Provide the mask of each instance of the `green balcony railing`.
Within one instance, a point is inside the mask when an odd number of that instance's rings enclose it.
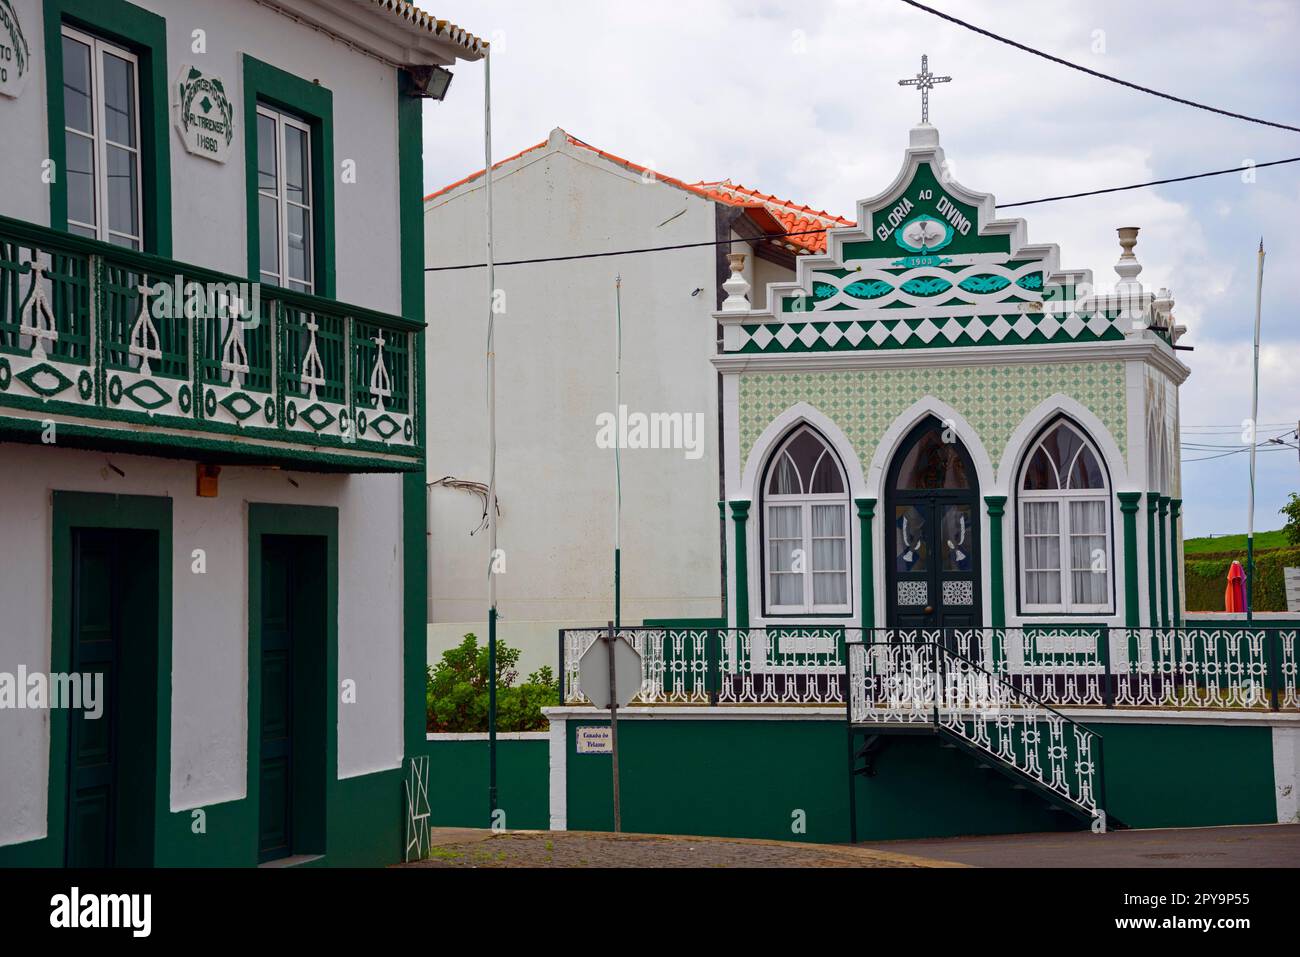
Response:
[[[360,470],[414,470],[421,467],[418,360],[423,346],[423,322],[277,287],[0,217],[0,432],[35,431],[51,422],[85,442],[127,442],[194,457],[225,453],[252,460],[307,462],[323,467]]]

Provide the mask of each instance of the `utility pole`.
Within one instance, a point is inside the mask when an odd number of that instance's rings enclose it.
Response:
[[[1256,309],[1253,348],[1253,374],[1251,426],[1250,471],[1248,517],[1246,579],[1246,621],[1253,621],[1253,581],[1254,577],[1253,554],[1253,534],[1255,499],[1257,434],[1258,422],[1259,360],[1262,304],[1262,285],[1265,255],[1264,243],[1261,236],[1258,251]]]

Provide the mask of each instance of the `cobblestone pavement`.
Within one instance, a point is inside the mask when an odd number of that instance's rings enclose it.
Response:
[[[553,867],[557,868],[614,867],[670,868],[674,867],[765,868],[818,867],[874,867],[889,868],[962,866],[881,850],[847,846],[687,836],[623,834],[596,832],[511,832],[495,834],[487,830],[441,828],[432,830],[430,859],[402,866],[417,867]]]

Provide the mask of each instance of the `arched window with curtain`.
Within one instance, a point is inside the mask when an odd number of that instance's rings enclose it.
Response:
[[[1022,466],[1018,488],[1018,524],[1021,609],[1026,613],[1106,613],[1112,610],[1113,578],[1113,555],[1110,484],[1100,456],[1088,435],[1070,420],[1060,419],[1047,428],[1034,443]]]
[[[811,427],[804,425],[792,431],[769,462],[763,488],[762,507],[765,609],[768,614],[847,614],[851,612],[849,581],[850,534],[847,483],[841,464],[827,442]]]

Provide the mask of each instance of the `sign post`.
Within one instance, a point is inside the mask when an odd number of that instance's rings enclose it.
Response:
[[[626,706],[642,688],[642,657],[629,642],[618,636],[613,622],[609,621],[601,635],[584,653],[579,663],[580,687],[595,708],[610,711],[609,751],[612,760],[613,806],[614,831],[621,832],[621,798],[618,738],[618,709]],[[585,743],[579,735],[578,751],[588,753],[607,753],[595,740]]]

